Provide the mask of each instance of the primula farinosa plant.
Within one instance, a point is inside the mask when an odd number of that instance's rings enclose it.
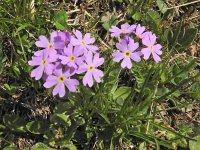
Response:
[[[71,35],[68,31],[63,31],[57,32],[55,31],[50,34],[50,41],[46,36],[42,35],[39,37],[39,41],[36,41],[36,46],[41,50],[35,52],[30,61],[28,62],[30,66],[34,66],[36,68],[31,72],[31,76],[37,80],[41,79],[45,81],[44,86],[46,88],[53,88],[53,95],[57,95],[58,93],[60,97],[64,97],[67,89],[71,92],[75,92],[78,85],[81,83],[76,79],[79,74],[85,73],[83,80],[83,84],[84,86],[88,85],[90,87],[94,86],[94,81],[99,83],[103,76],[103,72],[97,68],[102,65],[104,61],[104,58],[101,58],[99,53],[97,51],[98,47],[94,45],[95,39],[90,33],[87,33],[83,36],[81,32],[76,29]]]
[[[42,35],[39,37],[39,41],[36,41],[36,46],[41,49],[35,52],[33,57],[28,63],[32,66],[36,67],[31,73],[31,77],[34,77],[36,80],[43,79],[45,88],[53,88],[53,95],[57,95],[58,93],[60,97],[65,96],[66,88],[71,92],[75,92],[77,87],[80,83],[76,78],[83,73],[85,74],[82,80],[83,85],[91,87],[94,85],[94,81],[100,83],[103,76],[103,72],[99,68],[104,62],[104,58],[101,58],[98,52],[98,47],[94,45],[95,39],[89,32],[84,35],[78,30],[74,30],[73,33],[69,33],[68,31],[52,32],[49,40],[46,36]],[[149,31],[139,24],[137,25],[132,25],[124,24],[120,28],[113,26],[109,31],[111,32],[111,36],[118,39],[116,46],[117,50],[112,54],[114,62],[121,62],[121,67],[131,69],[133,66],[132,61],[140,62],[143,57],[146,61],[152,57],[155,62],[159,63],[162,59],[158,56],[162,54],[161,48],[163,47],[161,45],[156,43],[156,35]]]
[[[155,121],[156,113],[161,111],[156,107],[160,105],[160,100],[168,100],[168,96],[176,96],[179,94],[171,95],[185,83],[191,80],[185,79],[177,83],[173,79],[180,75],[183,71],[178,72],[177,75],[172,76],[167,79],[164,74],[169,62],[159,63],[162,61],[162,47],[159,43],[155,34],[139,24],[130,25],[122,23],[121,27],[113,26],[109,29],[108,34],[110,35],[113,46],[107,50],[100,51],[95,38],[89,33],[84,34],[77,30],[73,30],[73,32],[63,31],[53,31],[48,39],[45,35],[40,35],[38,40],[35,43],[39,50],[35,52],[28,64],[34,68],[29,75],[36,80],[42,80],[44,88],[51,89],[53,96],[65,97],[67,101],[60,100],[58,105],[54,108],[53,114],[50,120],[54,124],[49,126],[51,131],[44,132],[44,137],[52,147],[60,146],[66,142],[71,143],[76,140],[79,143],[86,139],[85,149],[90,149],[87,147],[94,139],[101,141],[106,145],[106,141],[110,141],[107,145],[115,143],[117,139],[122,139],[129,143],[135,137],[154,144],[172,148],[167,141],[155,135],[158,130],[170,132],[174,134],[176,133]],[[171,81],[177,85],[171,89],[166,89],[165,84]],[[191,67],[194,63],[190,63],[187,68]],[[60,132],[54,135],[54,131]],[[180,138],[177,133],[176,138]]]
[[[162,54],[161,45],[156,43],[156,35],[153,33],[147,30],[142,25],[132,25],[124,24],[119,28],[113,25],[109,31],[114,41],[116,41],[115,46],[110,56],[109,56],[104,59],[99,52],[99,48],[95,43],[95,39],[90,33],[82,34],[79,30],[75,30],[71,33],[67,31],[53,31],[50,35],[50,40],[44,35],[39,36],[39,40],[35,42],[36,46],[40,49],[34,53],[34,54],[29,62],[29,65],[34,67],[30,75],[37,80],[42,80],[44,88],[52,89],[53,96],[58,95],[62,97],[66,96],[67,100],[74,97],[81,97],[81,100],[75,104],[76,109],[75,112],[79,110],[78,117],[73,118],[76,120],[81,117],[89,117],[87,113],[94,113],[90,116],[94,116],[96,110],[101,109],[100,114],[105,108],[116,104],[110,104],[110,101],[114,101],[110,99],[110,95],[109,90],[114,91],[113,96],[116,91],[112,89],[117,85],[118,76],[115,76],[115,80],[114,85],[109,86],[109,74],[115,69],[121,70],[121,68],[125,68],[131,69],[134,67],[133,63],[139,63],[142,59],[146,60],[151,59],[157,63],[161,61],[160,55]],[[114,66],[109,68],[105,67],[110,63]],[[116,62],[121,62],[121,67],[115,63]],[[106,101],[102,101],[102,97],[106,97]],[[75,103],[79,99],[73,99]],[[102,107],[102,103],[107,106]],[[99,86],[99,82],[103,82]],[[114,120],[118,122],[118,119]],[[130,87],[125,87],[126,89]],[[71,132],[76,132],[72,130]],[[122,129],[123,125],[121,125]]]

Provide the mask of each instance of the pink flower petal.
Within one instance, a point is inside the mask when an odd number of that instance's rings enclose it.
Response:
[[[50,88],[56,84],[58,83],[57,77],[53,76],[48,76],[45,83],[44,84],[45,89],[46,88]]]
[[[151,42],[148,35],[146,38],[145,36],[142,40],[142,43],[146,46],[152,45],[151,44]]]
[[[50,43],[54,43],[55,39],[58,35],[59,34],[55,31],[53,31],[50,36]]]
[[[115,52],[111,55],[115,58],[113,59],[116,63],[117,62],[121,61],[124,57],[124,54],[120,52]]]
[[[60,91],[62,87],[62,85],[63,83],[59,83],[54,87],[53,92],[53,96],[57,95],[57,93],[58,95]],[[65,90],[65,89],[64,88],[64,90]]]
[[[95,53],[99,48],[96,46],[90,45],[86,45],[87,49],[92,52]]]
[[[129,70],[132,66],[132,63],[130,59],[131,58],[124,58],[121,64],[122,69],[123,68],[127,67]]]
[[[86,60],[87,64],[92,64],[93,56],[92,52],[88,52],[88,54],[86,56]]]
[[[78,80],[74,79],[67,79],[64,83],[68,89],[69,91],[74,92],[76,91],[76,86],[80,84],[79,83]]]
[[[93,84],[92,72],[87,72],[83,78],[83,83],[86,87],[87,83],[90,88],[91,86],[92,88]]]
[[[40,50],[38,51],[37,51],[33,54],[36,56],[41,56],[42,54],[43,52],[44,54],[44,50]]]
[[[149,38],[152,46],[153,45],[154,45],[156,41],[156,35],[154,34],[149,34]]]
[[[75,46],[78,45],[80,45],[80,41],[77,39],[73,37],[72,37],[70,41],[71,44]]]
[[[40,36],[39,37],[39,41],[36,41],[35,43],[37,47],[47,48],[49,43],[48,38],[47,40],[46,36],[42,35]]]
[[[60,88],[59,92],[59,96],[62,97],[64,97],[66,92],[65,90],[65,86],[64,83],[59,83]]]
[[[155,44],[157,45],[154,45],[154,50],[159,50],[163,47],[159,44]]]
[[[154,52],[152,52],[153,58],[155,61],[156,63],[157,61],[157,63],[161,61],[161,58]]]
[[[86,44],[91,44],[95,42],[95,38],[91,38],[90,35],[91,37],[90,33],[86,33],[84,37],[84,42],[85,40]]]
[[[99,83],[100,83],[101,80],[99,79],[103,77],[103,72],[101,70],[95,69],[94,69],[92,73],[94,78],[98,84]]]
[[[51,75],[53,71],[54,67],[54,65],[49,63],[48,62],[45,66],[45,71],[47,75]]]
[[[79,30],[75,30],[77,31],[74,31],[75,36],[79,39],[77,40],[82,40],[82,34]]]
[[[136,25],[130,25],[132,26],[128,27],[128,31],[129,33],[134,31],[136,27]]]
[[[130,42],[128,46],[129,51],[132,52],[136,50],[139,46],[139,43],[138,42],[134,43],[134,41],[130,40]]]
[[[136,28],[136,35],[140,35],[145,31],[145,27],[140,25],[139,23],[138,26]]]
[[[41,78],[43,74],[44,68],[44,66],[40,66],[36,68],[37,69],[32,70],[31,75],[31,77],[35,77],[36,80],[42,79]]]
[[[36,58],[32,60],[28,61],[28,64],[31,66],[39,66],[41,64],[42,58],[40,57],[38,58]]]
[[[88,65],[84,64],[82,64],[76,72],[78,74],[85,72],[88,70]]]
[[[93,61],[94,59],[93,63],[95,67],[101,66],[104,62],[104,58],[99,58],[99,54],[98,53],[94,55],[94,57]]]
[[[140,62],[141,60],[140,56],[140,52],[136,52],[131,54],[131,59],[132,59],[137,62]]]
[[[78,56],[83,55],[84,51],[84,50],[79,47],[81,46],[75,46],[74,49],[74,56]]]
[[[117,43],[116,44],[117,49],[118,49],[123,52],[125,52],[127,49],[127,44]]]
[[[150,48],[144,48],[140,51],[143,53],[144,57],[145,60],[149,59],[151,52],[152,51],[148,49]]]
[[[126,24],[122,24],[121,27],[121,29],[127,30],[129,26],[130,28],[130,25]]]
[[[61,56],[60,54],[59,59],[61,59],[61,63],[65,65],[71,60],[68,59],[70,58],[62,55]]]

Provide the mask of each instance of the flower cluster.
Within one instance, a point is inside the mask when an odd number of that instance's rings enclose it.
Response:
[[[45,88],[49,88],[53,87],[53,95],[59,94],[60,98],[64,96],[66,92],[66,88],[71,92],[75,92],[80,82],[75,78],[78,74],[85,73],[82,81],[84,86],[89,85],[87,86],[92,87],[94,83],[94,79],[98,84],[103,76],[103,72],[97,68],[104,63],[104,58],[100,58],[98,51],[98,47],[94,45],[95,39],[90,33],[87,33],[83,36],[79,30],[75,30],[71,35],[68,31],[63,31],[57,32],[55,31],[50,34],[50,41],[46,36],[42,35],[40,36],[38,41],[36,41],[35,45],[41,49],[35,52],[30,61],[28,62],[30,66],[36,67],[31,73],[31,77],[33,77],[37,80],[42,79],[45,81],[44,86]]]
[[[77,75],[84,73],[84,76],[82,80],[84,86],[92,87],[95,80],[97,83],[101,82],[101,78],[103,77],[103,72],[97,68],[104,63],[104,58],[101,58],[98,52],[98,47],[94,45],[96,39],[89,34],[91,33],[87,33],[83,36],[79,30],[74,30],[72,34],[66,31],[55,32],[57,31],[52,32],[49,39],[43,35],[39,36],[39,40],[35,44],[40,50],[36,51],[29,62],[28,61],[29,65],[34,67],[31,73],[31,77],[35,78],[36,81],[42,79],[45,81],[44,86],[46,88],[53,88],[53,95],[58,95],[62,98],[65,94],[67,89],[71,92],[75,92],[80,82],[76,79]],[[115,37],[119,40],[116,44],[117,51],[112,53],[115,62],[121,62],[121,67],[130,69],[133,65],[131,61],[140,62],[142,57],[146,60],[150,58],[151,55],[157,63],[161,61],[159,55],[163,54],[161,50],[162,46],[156,43],[156,35],[149,31],[145,30],[145,28],[139,24],[137,25],[132,25],[124,24],[119,28],[114,26],[109,30],[111,33],[111,37]]]
[[[112,54],[113,57],[115,62],[120,62],[122,59],[121,66],[122,68],[126,68],[130,69],[132,66],[132,61],[138,62],[141,61],[141,57],[142,57],[146,60],[150,58],[151,54],[155,62],[159,63],[162,59],[158,56],[162,54],[161,48],[163,47],[159,44],[156,44],[156,35],[151,32],[146,30],[145,27],[140,25],[141,24],[135,25],[122,24],[120,29],[119,27],[113,26],[112,27],[109,31],[111,32],[111,37],[115,37],[120,40],[118,44],[117,42],[116,45],[117,51]]]

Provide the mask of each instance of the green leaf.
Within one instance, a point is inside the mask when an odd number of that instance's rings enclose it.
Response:
[[[10,145],[7,147],[3,148],[3,150],[18,150],[18,148],[14,145]]]
[[[55,16],[55,24],[56,28],[60,30],[64,30],[69,29],[69,27],[67,23],[68,16],[66,12],[67,11],[59,11]]]
[[[137,0],[136,4],[133,8],[133,6],[129,6],[128,9],[128,13],[131,17],[132,16],[136,13],[139,12],[140,8],[142,8],[143,5],[146,0]]]
[[[167,69],[163,68],[163,70],[160,76],[161,80],[162,83],[166,82],[168,78]]]
[[[166,29],[166,35],[169,45],[167,46],[171,47],[171,43],[173,42],[173,33],[170,27],[167,31]]]
[[[171,48],[176,46],[178,38],[180,34],[182,25],[182,21],[181,21],[176,28],[176,31],[175,29],[174,34],[170,28],[168,31],[168,35],[169,49],[171,49]]]
[[[31,150],[54,150],[43,143],[39,143],[41,142],[37,143],[31,147]]]
[[[153,96],[152,92],[143,102],[139,103],[139,105],[138,105],[136,110],[135,111],[135,115],[137,112],[137,115],[142,116],[146,115],[149,108],[152,102],[152,94]]]
[[[20,78],[20,75],[21,73],[17,65],[18,64],[14,64],[12,67],[12,70],[16,76],[16,77]]]
[[[198,100],[200,100],[200,91],[199,93],[200,89],[200,83],[197,82],[192,85],[192,89],[190,95],[194,98]]]
[[[123,86],[119,88],[114,92],[113,97],[113,99],[122,98],[122,100],[124,100],[130,95],[131,91],[131,87],[130,87]]]
[[[185,48],[186,47],[187,47],[192,43],[195,38],[197,34],[197,29],[193,28],[190,28],[186,30],[186,31],[179,35],[179,39],[178,40],[179,44],[181,44],[181,46]]]
[[[159,32],[162,30],[160,28],[161,18],[159,13],[153,10],[148,10],[146,13],[146,17],[144,19],[145,22],[150,25],[150,26],[154,31],[155,32]]]
[[[112,69],[108,69],[111,70],[105,75],[106,77],[105,82],[106,80],[104,87],[102,87],[106,90],[104,91],[107,91],[110,96],[111,100],[113,96],[113,95],[116,90],[118,86],[118,79],[119,81],[118,77],[121,71],[122,70],[118,67],[114,68],[113,66]]]
[[[17,86],[13,84],[9,85],[8,84],[4,84],[3,88],[7,93],[11,95],[15,94],[16,90],[17,90]]]
[[[23,30],[29,27],[36,29],[34,26],[29,23],[19,23],[18,26],[19,26],[15,32],[14,35],[15,37],[18,33],[19,32],[22,30]]]
[[[191,140],[191,138],[189,137],[187,137],[179,133],[178,132],[171,129],[167,127],[166,127],[163,125],[157,124],[159,123],[150,122],[150,126],[151,125],[158,128],[158,129],[166,131],[170,133],[172,133],[176,135],[177,137],[189,139]]]
[[[73,105],[71,103],[67,102],[61,102],[57,104],[54,109],[54,114],[62,114],[66,112],[72,110],[70,109],[74,109]]]
[[[46,129],[48,129],[48,125],[44,122],[38,121],[32,121],[28,123],[27,123],[26,127],[28,131],[34,134],[44,134]]]
[[[52,116],[52,121],[54,121],[56,123],[61,124],[65,126],[70,126],[71,125],[71,121],[69,117],[69,115],[61,114],[56,114]]]
[[[77,150],[76,146],[72,144],[67,144],[69,145],[64,145],[70,150]]]
[[[110,121],[108,117],[102,113],[100,113],[98,114],[102,116],[101,117],[106,121],[106,123],[110,124]]]
[[[111,27],[110,23],[108,22],[104,23],[102,25],[104,29],[108,31]]]
[[[191,70],[196,64],[196,61],[194,60],[190,60],[192,61],[188,64],[186,65],[188,66],[184,66],[184,67],[181,71],[180,69],[175,67],[176,66],[172,66],[172,75],[169,79],[168,77],[168,81],[167,79],[166,82],[171,81],[171,80],[177,78],[175,77],[180,77],[182,75],[186,75],[190,69]]]
[[[12,130],[20,132],[26,132],[26,127],[25,129],[26,123],[26,121],[21,118],[20,117],[16,115],[11,115],[7,114],[3,116],[3,121],[4,125],[11,129]]]
[[[155,138],[160,146],[161,145],[162,145],[170,149],[172,149],[173,148],[170,142],[170,141],[165,140],[160,138],[158,138],[153,135],[154,136],[140,132],[131,131],[129,134],[142,139],[149,142],[150,143],[155,144]]]
[[[176,43],[180,34],[182,25],[182,20],[178,25],[174,33],[173,32],[173,37],[171,41],[170,40],[170,45],[171,47],[176,45]]]
[[[156,1],[158,6],[160,10],[163,14],[166,12],[168,8],[166,4],[163,0],[158,0]]]
[[[7,128],[3,125],[1,124],[0,124],[0,130],[3,130]]]
[[[157,91],[156,96],[161,96],[166,93],[169,92],[169,89],[165,87],[160,87],[162,88],[158,88]]]
[[[196,75],[189,78],[187,78],[179,83],[177,86],[171,88],[169,92],[158,98],[153,101],[161,101],[165,100],[165,98],[171,95],[178,90],[184,85],[190,83],[188,82],[192,82],[192,81],[200,76],[200,73],[197,73]]]
[[[190,150],[198,150],[200,147],[200,134],[198,137],[197,135],[194,139],[197,141],[190,140],[189,142],[189,146]]]
[[[142,13],[138,12],[136,12],[132,17],[133,19],[137,21],[141,20],[142,16]]]

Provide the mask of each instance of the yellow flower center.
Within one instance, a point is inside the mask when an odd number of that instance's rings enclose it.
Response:
[[[58,79],[59,82],[64,82],[65,80],[64,76],[59,76]]]
[[[86,43],[83,39],[81,42],[82,45],[85,45]]]
[[[70,61],[75,61],[75,57],[74,56],[70,56],[69,60],[70,58]]]
[[[121,29],[121,32],[125,34],[126,32],[126,30],[125,29]]]
[[[125,52],[124,53],[125,58],[126,57],[130,57],[130,53],[131,52],[127,51]]]
[[[43,59],[41,63],[41,65],[45,65],[47,61],[46,59]]]
[[[141,35],[139,34],[137,35],[136,36],[137,41],[138,40],[141,39]]]
[[[53,43],[49,43],[51,44],[48,44],[48,49],[50,49],[53,45]]]
[[[92,66],[91,64],[88,68],[88,71],[92,71],[94,68],[93,64]]]
[[[151,45],[149,46],[150,50],[153,50],[153,46]]]

